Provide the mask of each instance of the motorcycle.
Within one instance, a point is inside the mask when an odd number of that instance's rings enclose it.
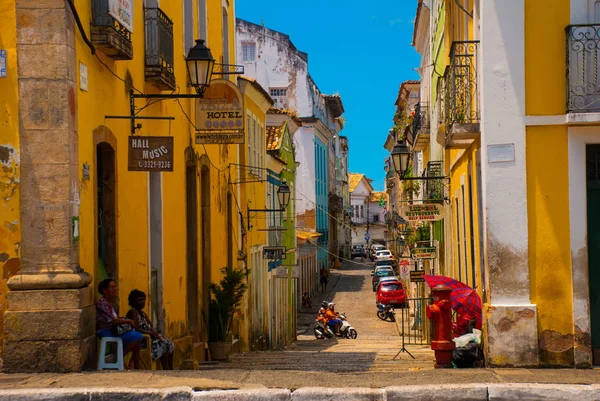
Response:
[[[385,305],[378,303],[377,304],[378,309],[377,313],[377,317],[382,320],[384,320],[384,321],[388,319],[392,322],[396,321],[395,320],[395,316],[393,307],[390,305]]]
[[[342,322],[339,334],[335,334],[329,327],[325,327],[322,321],[315,319],[314,334],[317,339],[329,338],[338,337],[350,339],[357,339],[357,331],[349,323],[346,318],[345,313],[339,315]]]

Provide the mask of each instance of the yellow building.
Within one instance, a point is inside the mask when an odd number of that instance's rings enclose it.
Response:
[[[241,214],[245,217],[240,190],[230,183],[232,165],[241,163],[247,144],[196,143],[197,99],[157,99],[133,98],[130,94],[193,94],[184,60],[195,39],[204,38],[219,66],[234,64],[234,2],[220,3],[203,1],[183,2],[133,1],[130,8],[110,15],[107,1],[74,0],[74,8],[67,2],[38,3],[7,1],[0,8],[6,20],[0,28],[0,53],[6,49],[6,78],[0,78],[0,131],[0,160],[4,166],[0,181],[3,195],[0,261],[3,265],[2,298],[8,281],[9,308],[4,314],[4,367],[11,371],[74,371],[93,364],[96,356],[93,302],[99,297],[94,288],[105,277],[115,278],[119,286],[118,305],[120,316],[128,312],[127,296],[133,288],[148,293],[147,311],[155,326],[176,343],[175,366],[187,359],[203,360],[205,353],[206,332],[201,314],[209,299],[208,285],[218,280],[222,266],[246,267]],[[215,76],[204,98],[211,99],[219,87],[237,91],[233,75]],[[245,106],[264,121],[265,101],[250,96]],[[248,335],[242,325],[233,331],[244,349],[248,347]],[[155,147],[161,159],[151,160],[147,147]],[[139,119],[130,120],[130,106]],[[7,302],[0,297],[2,312]],[[48,330],[51,325],[61,329]]]

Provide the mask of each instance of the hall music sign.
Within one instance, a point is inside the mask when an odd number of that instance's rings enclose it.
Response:
[[[197,100],[196,105],[196,124],[195,144],[240,144],[244,143],[244,121],[245,123],[243,97],[237,86],[228,80],[219,79],[211,81],[211,84],[206,89],[204,93],[204,97]]]
[[[129,136],[128,155],[128,171],[173,172],[173,158],[174,142],[173,137],[153,136]]]

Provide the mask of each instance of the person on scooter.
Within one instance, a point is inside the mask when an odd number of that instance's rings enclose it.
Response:
[[[327,301],[323,301],[321,304],[321,306],[318,312],[318,316],[317,320],[322,323],[324,328],[328,327],[327,326],[327,322],[326,313],[328,305]]]
[[[339,330],[342,323],[341,319],[339,317],[339,313],[335,312],[333,303],[329,303],[328,308],[328,309],[325,314],[325,317],[327,321],[327,324],[337,336],[340,334]]]

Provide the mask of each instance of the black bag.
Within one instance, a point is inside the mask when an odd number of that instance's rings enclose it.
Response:
[[[133,330],[133,327],[129,324],[117,324],[119,325],[112,326],[111,329],[112,334],[116,336],[120,336],[125,333]]]
[[[453,352],[453,361],[457,368],[474,368],[473,364],[481,358],[480,350],[478,345],[474,343],[469,343],[464,347],[460,347],[456,348]]]

